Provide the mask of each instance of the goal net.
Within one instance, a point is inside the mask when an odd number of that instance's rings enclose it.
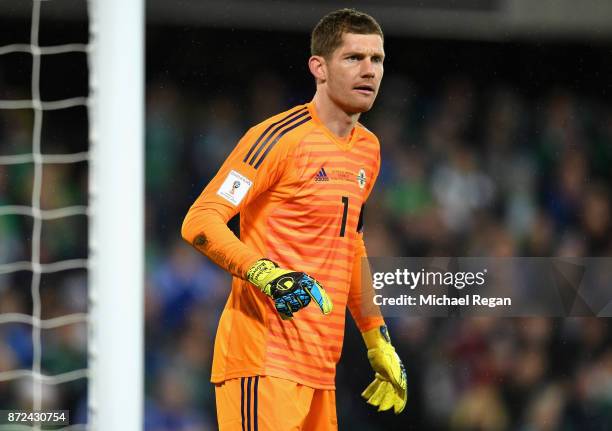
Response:
[[[93,1],[32,0],[17,7],[0,9],[0,103],[0,410],[31,411],[70,410],[70,425],[60,429],[81,430],[142,429],[142,376],[143,172],[142,149],[143,97],[143,5],[141,1],[120,2],[116,0]],[[0,429],[46,429],[44,425],[19,426],[0,421]],[[27,12],[20,10],[27,3]]]

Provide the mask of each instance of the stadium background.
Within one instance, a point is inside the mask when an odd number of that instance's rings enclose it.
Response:
[[[612,39],[609,34],[576,29],[491,33],[494,24],[453,32],[453,20],[445,27],[434,21],[411,33],[371,3],[363,9],[380,19],[386,34],[385,76],[377,104],[362,120],[381,140],[383,166],[365,216],[365,238],[370,256],[606,256],[612,253],[611,216],[612,152]],[[206,18],[189,17],[189,12],[164,15],[165,8],[150,6],[147,30],[146,125],[146,277],[145,426],[148,431],[215,429],[214,398],[209,379],[214,332],[228,292],[229,278],[180,240],[180,226],[184,213],[244,131],[254,123],[311,98],[315,87],[306,67],[310,28],[329,7],[321,1],[309,4],[309,13],[292,28],[284,10],[271,1],[268,10],[252,17],[229,1],[224,8],[214,1]],[[358,396],[372,377],[361,339],[350,321],[337,377],[337,401],[340,429],[369,430],[398,429],[433,430],[612,430],[612,332],[607,318],[440,319],[408,318],[388,319],[394,343],[408,371],[409,403],[401,417],[373,412]],[[86,325],[71,325],[44,332],[43,371],[53,374],[86,365]],[[83,271],[69,271],[42,278],[43,318],[87,310],[87,277]],[[44,174],[43,202],[48,207],[87,203],[87,164],[56,165]],[[86,58],[77,54],[43,65],[42,97],[51,99],[87,93]],[[50,261],[87,255],[86,218],[56,221],[43,231],[43,259]],[[71,109],[46,120],[42,140],[50,152],[77,151],[87,147],[87,118],[85,110]],[[0,371],[31,367],[32,348],[27,325],[0,324]],[[21,216],[1,216],[0,221],[0,264],[29,258],[31,220]],[[4,155],[31,150],[32,117],[28,110],[0,111],[0,146]],[[28,56],[0,56],[0,99],[29,97]],[[30,165],[0,166],[0,203],[29,204],[31,197]],[[42,27],[41,44],[87,40],[87,24],[76,15],[55,13],[49,5],[48,27]],[[30,312],[29,273],[21,272],[0,277],[0,312]],[[75,418],[85,419],[85,380],[55,386],[45,393],[46,405],[72,408]],[[0,15],[0,45],[29,38],[29,18],[16,12]],[[28,406],[28,384],[0,381],[0,407]],[[497,8],[503,1],[470,1],[471,7],[451,11],[459,16],[478,7]],[[411,2],[403,13],[418,9],[420,2]],[[457,3],[438,1],[437,9]]]

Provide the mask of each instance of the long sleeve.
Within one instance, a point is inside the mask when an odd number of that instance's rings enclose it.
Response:
[[[258,196],[270,189],[282,174],[289,158],[287,145],[280,143],[270,150],[261,153],[257,151],[262,136],[267,130],[262,130],[265,124],[250,129],[240,141],[219,170],[188,211],[182,225],[181,234],[185,241],[192,245],[218,265],[233,275],[244,279],[248,270],[254,262],[263,257],[262,253],[248,246],[235,236],[227,226],[227,222],[240,211],[255,202]],[[254,164],[255,156],[259,157],[258,162]]]
[[[363,236],[359,233],[356,246],[349,294],[347,303],[351,314],[360,332],[364,332],[379,326],[384,325],[384,320],[380,312],[380,307],[373,302],[374,290],[372,284],[372,278],[369,265],[367,263],[367,255],[365,245],[363,240]]]

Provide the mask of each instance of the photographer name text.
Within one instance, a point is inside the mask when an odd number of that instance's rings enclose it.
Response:
[[[430,295],[419,294],[418,297],[410,295],[404,294],[394,297],[388,297],[378,294],[373,297],[374,304],[378,305],[403,306],[485,306],[490,308],[494,308],[500,306],[511,306],[512,302],[511,298],[505,297],[487,297],[475,294],[470,294],[459,297],[455,297],[446,295],[442,295],[428,294]]]

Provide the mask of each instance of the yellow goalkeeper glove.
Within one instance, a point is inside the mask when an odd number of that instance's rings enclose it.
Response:
[[[265,294],[274,300],[275,307],[283,319],[290,319],[294,313],[305,307],[310,303],[311,299],[315,301],[323,314],[328,315],[332,310],[332,302],[322,286],[313,278],[304,273],[280,268],[273,261],[266,259],[259,259],[247,272],[247,280],[256,286]]]
[[[361,394],[367,401],[371,405],[378,407],[378,411],[389,410],[392,406],[396,415],[402,412],[406,404],[407,398],[407,380],[405,368],[391,343],[386,325],[362,333],[368,352],[367,351],[369,361],[375,372],[375,379]]]

